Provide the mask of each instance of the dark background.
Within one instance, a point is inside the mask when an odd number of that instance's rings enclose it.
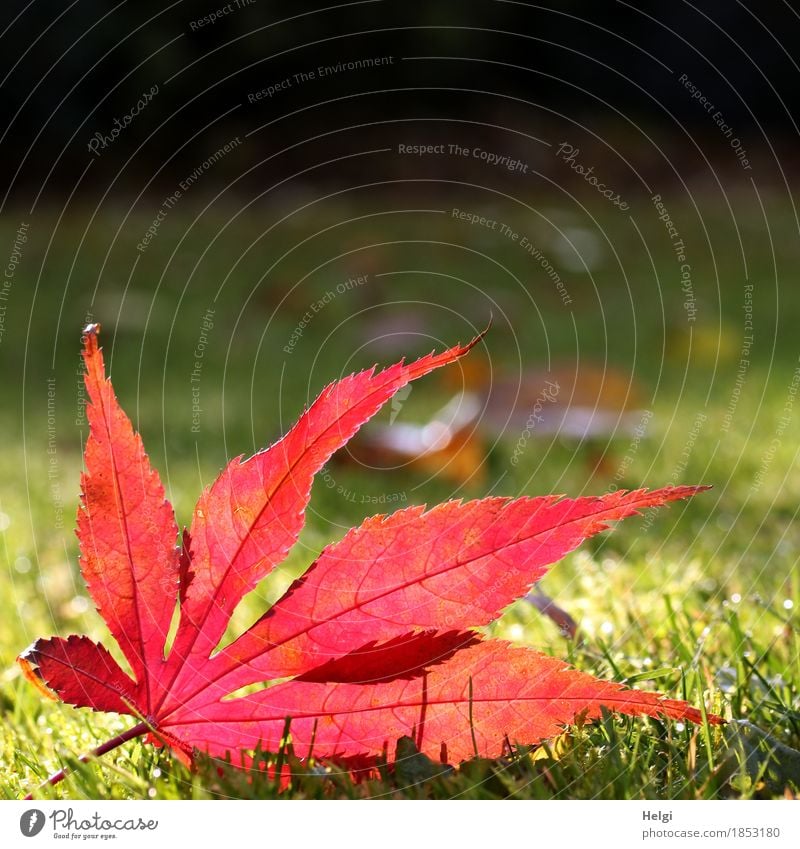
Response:
[[[106,2],[79,0],[70,4],[5,2],[0,12],[3,52],[3,191],[27,203],[29,194],[100,193],[108,186],[172,185],[186,174],[186,163],[208,156],[223,141],[271,121],[235,158],[214,169],[218,183],[290,145],[299,146],[263,166],[263,182],[317,160],[316,151],[343,152],[353,143],[340,128],[368,124],[371,143],[387,137],[386,121],[473,117],[483,123],[520,127],[523,112],[526,125],[592,124],[605,138],[627,145],[637,167],[651,167],[643,135],[654,136],[667,154],[691,172],[703,169],[706,155],[724,169],[735,163],[710,117],[677,79],[685,73],[722,114],[754,161],[763,160],[762,177],[776,168],[772,150],[783,151],[797,139],[798,86],[796,59],[800,18],[791,2],[571,2],[549,3],[485,2],[361,2],[339,5],[255,0],[198,29],[190,23],[224,7],[225,3]],[[247,95],[303,70],[373,56],[394,56],[393,65],[330,75],[250,105]],[[95,132],[107,133],[153,84],[160,85],[158,96],[99,159],[86,150]],[[314,182],[348,180],[356,164],[315,169]],[[402,171],[403,162],[384,163],[385,174]],[[794,169],[794,162],[782,155],[782,168]],[[90,175],[80,179],[90,161]]]

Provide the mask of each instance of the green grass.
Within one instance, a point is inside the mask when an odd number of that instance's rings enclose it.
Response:
[[[503,761],[471,761],[452,773],[431,777],[413,758],[360,783],[280,752],[296,774],[287,795],[299,798],[698,798],[778,796],[797,781],[785,749],[769,759],[768,746],[800,749],[800,647],[797,630],[800,475],[795,454],[799,401],[784,432],[779,430],[800,348],[792,320],[800,308],[800,287],[783,285],[776,304],[776,270],[757,209],[739,219],[755,289],[756,344],[730,427],[724,431],[743,336],[742,279],[730,230],[722,208],[703,210],[716,256],[707,255],[699,239],[690,247],[700,308],[696,324],[687,325],[668,250],[655,251],[652,262],[625,221],[595,209],[624,264],[624,276],[611,257],[590,276],[559,267],[577,306],[572,314],[515,246],[440,216],[433,225],[419,216],[394,216],[391,227],[367,205],[360,221],[336,226],[280,260],[289,245],[355,214],[345,209],[295,217],[246,252],[274,218],[268,209],[237,221],[214,243],[227,214],[168,218],[124,293],[136,243],[150,218],[127,222],[119,243],[109,249],[118,223],[113,212],[94,224],[77,254],[85,222],[78,216],[61,225],[44,260],[53,219],[37,221],[25,256],[27,277],[12,289],[14,316],[0,347],[6,386],[0,417],[5,441],[0,457],[0,713],[0,795],[16,799],[64,764],[76,767],[69,780],[41,795],[62,798],[163,798],[274,797],[280,789],[268,776],[203,762],[191,773],[164,752],[134,741],[92,764],[77,764],[76,758],[128,726],[128,721],[45,702],[14,665],[14,657],[39,635],[77,633],[109,641],[79,576],[73,528],[81,460],[81,429],[75,426],[79,328],[100,276],[93,317],[102,321],[117,394],[141,431],[183,524],[199,492],[229,456],[258,449],[281,433],[326,382],[359,366],[398,359],[370,343],[369,321],[397,314],[390,301],[429,301],[419,307],[439,345],[465,339],[493,313],[495,322],[480,356],[500,370],[576,355],[625,369],[645,387],[645,405],[654,414],[645,438],[633,453],[627,437],[591,449],[556,439],[532,443],[518,468],[509,463],[515,435],[490,448],[486,486],[462,486],[405,471],[377,475],[342,466],[333,472],[344,490],[368,496],[401,491],[410,504],[486,494],[585,493],[678,482],[714,484],[714,489],[647,520],[631,518],[555,566],[542,586],[581,623],[583,639],[570,642],[525,602],[515,604],[491,630],[496,636],[540,648],[594,674],[685,699],[768,731],[771,742],[743,768],[745,750],[719,729],[613,717],[569,732],[550,750],[519,750]],[[249,622],[330,540],[380,507],[317,484],[302,541],[285,564],[249,598],[235,622]],[[281,351],[308,304],[336,283],[365,270],[415,272],[383,278],[381,287],[337,298],[314,318],[290,357]],[[189,378],[202,315],[239,256],[219,301],[202,372],[202,428],[192,434]],[[779,280],[790,266],[790,210],[769,208]],[[412,420],[439,406],[447,395],[432,376],[416,388],[402,414]],[[46,380],[55,377],[56,455],[48,454]],[[660,244],[661,226],[644,203],[636,218],[649,243]],[[534,294],[484,258],[442,245],[459,242],[501,260]],[[498,214],[523,229],[530,220],[509,208]],[[690,433],[700,411],[706,416],[686,457]],[[0,221],[4,236],[14,232],[18,219]],[[282,295],[301,279],[301,286],[280,306]],[[426,337],[409,356],[432,348]],[[62,322],[55,318],[65,292]],[[446,284],[430,272],[452,275]],[[609,324],[597,320],[601,304]]]

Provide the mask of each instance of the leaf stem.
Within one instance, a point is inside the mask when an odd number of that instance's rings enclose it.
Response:
[[[149,731],[150,727],[146,722],[142,722],[117,735],[79,758],[79,762],[86,763],[95,758],[101,757],[124,743],[136,738]],[[55,785],[61,782],[71,772],[67,766],[50,775],[38,788],[25,796],[24,800],[32,800],[34,792],[38,792],[49,785]]]

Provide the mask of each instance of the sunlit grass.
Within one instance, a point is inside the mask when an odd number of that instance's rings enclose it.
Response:
[[[741,330],[735,291],[720,324],[710,321],[689,341],[681,325],[668,338],[674,373],[657,374],[658,361],[638,356],[636,374],[648,388],[660,379],[651,425],[619,481],[613,478],[630,446],[624,436],[605,446],[606,462],[597,467],[598,449],[558,440],[531,443],[529,461],[513,468],[508,461],[514,441],[500,442],[489,451],[486,490],[508,495],[560,492],[574,495],[672,483],[707,483],[715,488],[648,519],[633,517],[555,566],[542,586],[580,625],[579,637],[570,641],[525,601],[517,602],[491,630],[494,636],[539,648],[600,677],[682,698],[734,719],[746,719],[768,734],[772,742],[800,750],[800,643],[797,632],[800,473],[796,460],[796,420],[771,450],[797,356],[792,339],[782,334],[774,362],[769,345],[757,349],[730,428],[723,432]],[[250,773],[201,759],[192,773],[164,751],[132,741],[96,763],[79,764],[78,757],[129,726],[130,721],[48,702],[22,677],[13,660],[35,637],[82,632],[109,643],[105,626],[91,604],[77,568],[77,546],[73,531],[81,462],[79,430],[70,425],[78,340],[73,327],[60,344],[57,500],[41,422],[42,379],[50,370],[48,345],[31,346],[24,418],[20,385],[10,383],[0,415],[5,439],[0,463],[0,795],[17,799],[65,764],[75,769],[64,783],[41,794],[59,798],[270,798],[282,793],[295,798],[699,798],[777,796],[796,790],[796,774],[769,763],[765,750],[748,773],[742,766],[743,753],[720,728],[610,716],[591,726],[572,728],[548,749],[521,749],[501,761],[472,761],[451,773],[429,776],[402,763],[358,783],[324,764],[297,761],[289,750],[281,755],[294,774],[288,789],[262,771]],[[336,337],[321,366],[314,360],[322,334],[347,315],[347,302],[338,303],[310,331],[283,375],[254,360],[265,328],[256,308],[246,315],[227,363],[211,359],[203,377],[204,429],[195,437],[189,429],[185,354],[193,346],[198,327],[179,320],[171,343],[179,364],[163,368],[162,343],[177,293],[167,284],[153,337],[144,345],[136,327],[122,325],[116,335],[112,371],[117,392],[142,431],[146,446],[163,475],[181,524],[188,523],[193,502],[227,457],[261,448],[286,428],[310,395],[337,374],[359,341]],[[318,483],[300,545],[237,614],[234,627],[244,627],[342,530],[381,508],[348,500]],[[403,491],[410,504],[484,495],[484,489],[469,486],[459,492],[443,477],[429,481],[408,471],[377,473],[337,466],[335,476],[350,492]],[[597,317],[590,312],[577,317],[585,355],[622,364],[629,359],[629,340],[612,335],[591,346]],[[444,389],[432,376],[409,402],[412,415],[438,408]],[[488,340],[494,364],[513,363],[513,344],[497,319]],[[192,301],[201,315],[221,276],[207,267],[193,283]],[[552,343],[567,350],[573,327],[556,309],[547,320]],[[61,277],[54,271],[43,281],[39,304],[60,295]],[[11,329],[2,351],[11,374],[21,361]],[[269,343],[296,324],[291,309],[269,327]],[[642,311],[642,338],[660,331],[660,316]],[[699,410],[706,417],[685,463],[681,459]],[[464,326],[444,324],[436,330],[451,342],[465,337]],[[71,263],[69,232],[61,238],[64,269]],[[48,319],[39,307],[32,325],[44,335]],[[792,313],[791,293],[776,322],[782,327]],[[425,281],[405,292],[409,298],[425,291]],[[681,380],[689,356],[691,381]],[[157,374],[155,391],[144,379]],[[273,295],[260,309],[272,310]]]

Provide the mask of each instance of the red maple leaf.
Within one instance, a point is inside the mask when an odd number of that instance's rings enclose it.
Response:
[[[277,750],[290,716],[292,744],[302,753],[313,743],[316,756],[360,758],[381,753],[388,742],[410,734],[421,751],[436,758],[444,746],[454,762],[476,754],[499,757],[505,740],[529,745],[554,735],[577,716],[598,717],[602,710],[702,721],[700,712],[684,702],[602,681],[536,651],[482,638],[474,629],[488,624],[543,576],[548,566],[613,521],[695,493],[703,487],[678,486],[571,499],[555,496],[451,501],[430,509],[411,507],[387,516],[374,516],[330,546],[276,604],[238,638],[218,648],[233,613],[243,596],[283,560],[301,530],[315,472],[402,386],[464,355],[477,341],[381,371],[368,370],[329,384],[283,439],[249,459],[235,458],[199,499],[190,528],[179,541],[178,527],[161,483],[105,375],[96,324],[83,334],[89,423],[78,525],[82,572],[92,597],[132,670],[127,674],[104,647],[83,636],[37,640],[19,659],[27,674],[71,705],[132,715],[139,722],[112,743],[144,734],[168,743],[184,760],[197,748],[219,756],[256,748]],[[249,695],[236,696],[238,689],[262,682],[277,682]],[[172,647],[166,643],[177,604],[180,617]]]

